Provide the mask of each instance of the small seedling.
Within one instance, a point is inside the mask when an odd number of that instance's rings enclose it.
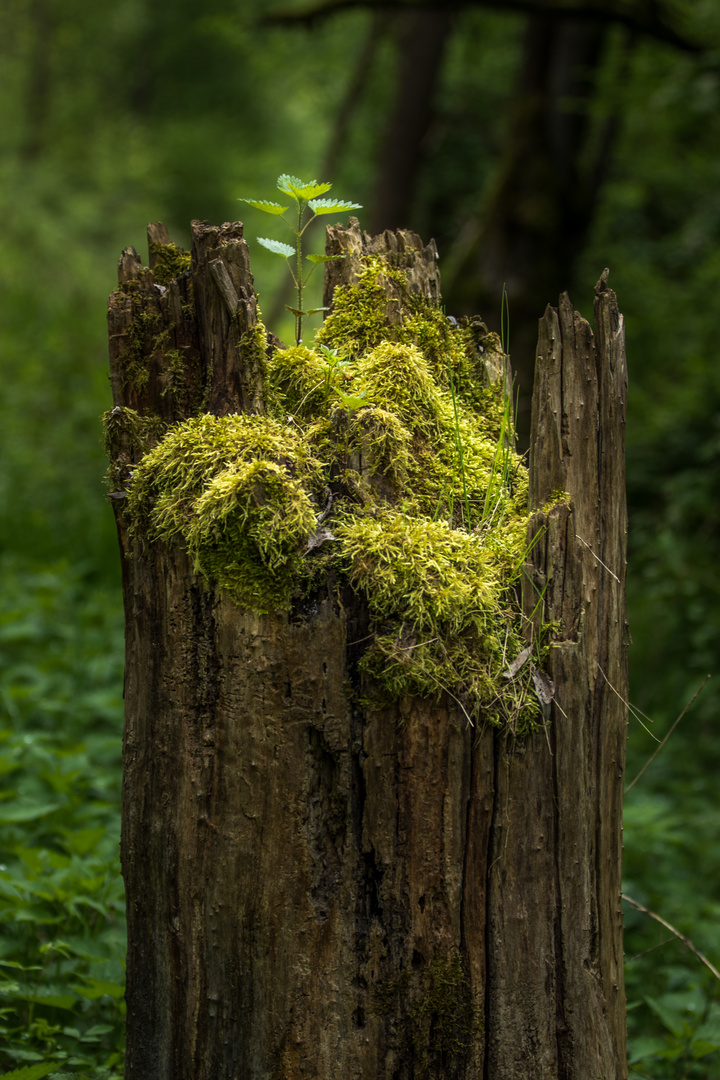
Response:
[[[268,250],[285,258],[288,264],[297,292],[297,307],[286,307],[295,318],[297,345],[301,344],[304,323],[312,315],[324,311],[323,307],[304,311],[303,306],[303,291],[317,264],[343,257],[343,255],[306,255],[307,260],[313,264],[309,272],[303,277],[302,259],[302,236],[315,217],[326,214],[339,213],[361,208],[359,204],[318,197],[330,191],[332,184],[307,181],[284,174],[278,178],[277,187],[282,193],[291,197],[294,201],[297,213],[296,225],[283,216],[291,208],[271,201],[242,198],[238,200],[273,216],[281,216],[296,238],[295,247],[277,240],[257,237],[258,242]],[[311,210],[311,216],[305,220],[307,210]]]

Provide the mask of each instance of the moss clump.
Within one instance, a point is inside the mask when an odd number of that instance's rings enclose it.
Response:
[[[191,254],[172,243],[166,244],[150,243],[149,252],[154,265],[152,271],[155,282],[164,286],[168,286],[172,280],[177,278],[191,269]]]
[[[275,351],[268,372],[268,388],[271,407],[281,408],[301,419],[307,419],[323,411],[329,395],[329,369],[321,354],[307,347],[301,345],[287,349]]]
[[[302,552],[314,527],[324,483],[321,467],[298,432],[269,417],[234,415],[223,417],[204,415],[174,426],[157,446],[145,456],[134,475],[127,509],[133,517],[133,534],[137,536],[142,526],[151,540],[168,540],[179,535],[194,558],[197,568],[230,592],[239,604],[266,613],[286,605],[299,572]]]
[[[385,476],[400,489],[407,479],[410,467],[412,435],[395,413],[380,407],[368,406],[354,412],[350,419],[348,430],[348,450],[360,456],[361,468],[365,467],[369,474],[376,477]]]
[[[410,694],[439,697],[444,690],[456,699],[470,720],[481,718],[492,723],[510,722],[514,730],[527,730],[537,718],[536,707],[525,683],[498,685],[500,671],[524,648],[520,625],[508,588],[507,547],[498,552],[480,533],[453,528],[449,524],[385,508],[350,514],[338,523],[334,533],[341,542],[339,557],[353,586],[365,595],[376,632],[361,664],[395,699]],[[511,538],[513,550],[517,552],[519,538]]]
[[[123,491],[130,482],[135,467],[164,434],[167,426],[159,416],[142,416],[132,409],[118,406],[104,414],[102,419],[104,432],[103,445],[110,462],[106,477],[110,493]]]
[[[423,981],[423,985],[417,1001],[410,1011],[413,1028],[412,1034],[415,1047],[422,1051],[422,1065],[427,1069],[434,1060],[450,1057],[464,1057],[473,1052],[477,1035],[482,1031],[482,1025],[479,1011],[474,1005],[469,984],[464,971],[460,954],[456,952],[445,957],[438,955],[434,956]]]
[[[153,539],[181,538],[201,571],[231,593],[237,602],[261,613],[279,609],[312,590],[332,562],[334,579],[366,596],[372,631],[362,663],[378,695],[394,699],[409,694],[452,696],[470,720],[509,725],[514,732],[526,732],[542,720],[527,666],[509,682],[502,675],[527,643],[516,591],[527,544],[527,472],[514,450],[510,407],[502,380],[487,380],[488,355],[496,372],[503,368],[495,337],[473,324],[454,325],[431,302],[408,292],[402,272],[370,259],[357,287],[336,289],[333,310],[313,345],[275,351],[262,362],[267,411],[265,416],[199,417],[174,427],[136,469],[128,502],[136,535],[144,531]],[[315,542],[320,533],[333,544]]]
[[[369,403],[391,407],[391,411],[407,426],[417,430],[430,431],[436,427],[441,411],[441,399],[438,385],[431,375],[427,362],[422,352],[414,345],[383,342],[357,361],[357,392],[366,394]]]

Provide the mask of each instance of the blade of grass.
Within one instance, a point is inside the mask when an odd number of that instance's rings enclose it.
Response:
[[[704,688],[711,676],[708,674],[696,691],[691,699],[679,715],[662,741],[632,782],[625,790],[626,795],[641,777],[663,748],[679,723],[692,706]]]

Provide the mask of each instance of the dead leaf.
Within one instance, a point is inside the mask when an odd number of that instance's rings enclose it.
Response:
[[[513,679],[521,669],[529,658],[532,652],[532,646],[528,646],[522,650],[511,664],[507,670],[503,673],[503,677],[507,679]]]

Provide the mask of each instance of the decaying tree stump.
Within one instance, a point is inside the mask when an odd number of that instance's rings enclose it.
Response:
[[[396,704],[368,696],[358,665],[368,633],[367,605],[349,589],[318,588],[312,602],[262,616],[244,609],[202,575],[179,543],[155,541],[129,528],[124,496],[142,457],[172,423],[200,414],[262,413],[264,404],[255,297],[241,225],[193,224],[192,262],[171,250],[163,226],[150,226],[151,270],[130,250],[123,253],[109,314],[113,409],[106,419],[111,478],[123,563],[126,657],[122,854],[128,917],[126,1076],[131,1080],[409,1080],[422,1077],[474,1080],[605,1080],[626,1077],[620,874],[626,683],[624,582],[625,542],[623,431],[626,386],[622,320],[604,276],[596,288],[595,337],[565,297],[541,319],[530,466],[531,525],[523,604],[529,618],[558,624],[547,670],[555,685],[548,724],[527,738],[469,722],[454,698],[406,697]],[[354,224],[329,230],[328,251],[350,256],[329,266],[325,296],[359,274],[363,251],[405,268],[413,285],[440,302],[435,249],[405,232],[368,239]],[[388,289],[388,319],[402,318],[403,299]],[[539,673],[541,695],[552,696],[546,676]]]

